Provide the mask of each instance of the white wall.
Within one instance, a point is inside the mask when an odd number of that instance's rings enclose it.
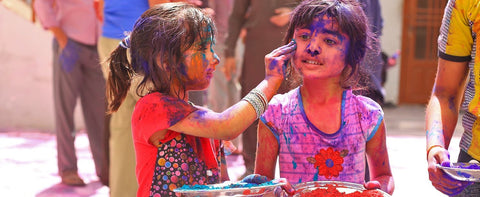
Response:
[[[43,30],[38,24],[34,24],[25,18],[0,4],[0,96],[0,131],[12,129],[28,129],[54,132],[52,80],[52,54],[51,50],[52,35],[47,31]],[[77,128],[83,128],[83,120],[79,106],[74,116]]]
[[[397,51],[397,50],[401,49],[402,33],[402,28],[403,4],[404,0],[380,0],[382,8],[382,14],[384,22],[383,34],[381,38],[382,47],[385,52],[390,55]],[[385,85],[386,93],[387,91],[385,101],[387,102],[398,103],[399,92],[400,72],[400,59],[397,60],[397,65],[387,71],[387,80]]]

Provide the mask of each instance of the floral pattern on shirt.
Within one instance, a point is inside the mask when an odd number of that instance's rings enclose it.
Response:
[[[314,164],[314,167],[318,169],[318,175],[324,176],[325,178],[329,179],[333,177],[338,177],[340,172],[344,170],[342,165],[344,161],[343,157],[347,155],[348,154],[348,150],[344,150],[340,152],[335,150],[331,147],[326,148],[328,149],[321,149],[318,154],[317,154],[313,157],[308,157],[307,159],[310,163]]]

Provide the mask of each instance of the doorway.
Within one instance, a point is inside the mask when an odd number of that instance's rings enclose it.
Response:
[[[404,0],[402,40],[402,50],[400,74],[399,104],[427,104],[435,79],[437,64],[437,40],[445,6],[448,0]]]

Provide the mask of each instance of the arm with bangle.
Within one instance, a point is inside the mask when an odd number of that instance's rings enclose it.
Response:
[[[468,72],[468,62],[454,62],[439,58],[438,65],[437,74],[431,96],[426,111],[426,123],[427,157],[429,177],[434,187],[444,193],[450,195],[460,192],[467,185],[462,182],[452,179],[441,170],[435,167],[437,164],[441,164],[445,162],[450,162],[450,158],[448,148],[457,123],[460,105],[461,103]]]
[[[265,79],[240,101],[222,112],[218,113],[205,109],[200,109],[190,114],[185,118],[169,128],[171,130],[190,135],[209,138],[228,140],[233,139],[239,135],[259,117],[264,112],[268,102],[276,93],[284,78],[284,65],[293,55],[296,49],[296,43],[293,41],[288,44],[280,47],[274,50],[265,56],[265,63],[266,75]]]

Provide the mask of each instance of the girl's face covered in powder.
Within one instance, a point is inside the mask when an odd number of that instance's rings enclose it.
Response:
[[[317,79],[340,78],[342,71],[346,65],[345,60],[347,54],[349,43],[349,37],[339,30],[336,20],[326,15],[321,15],[316,17],[310,25],[303,27],[299,27],[295,29],[294,38],[297,44],[297,49],[293,60],[296,67],[302,75],[304,79]]]
[[[185,61],[183,62],[184,73],[187,79],[185,83],[187,90],[202,90],[208,87],[209,84],[215,70],[216,65],[218,65],[220,60],[217,55],[214,51],[212,41],[208,40],[209,41],[201,41],[197,42],[188,49],[184,54]]]

